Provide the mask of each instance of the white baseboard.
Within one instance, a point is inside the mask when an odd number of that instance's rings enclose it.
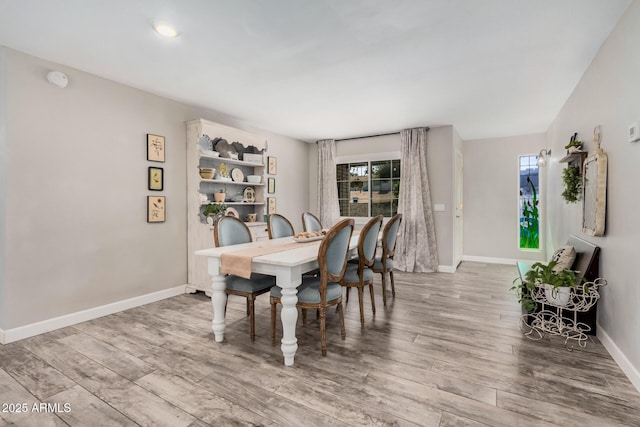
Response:
[[[455,273],[457,268],[454,266],[443,265],[439,265],[438,268],[438,272],[449,273]]]
[[[101,317],[175,296],[185,293],[186,285],[182,285],[176,287],[124,300],[54,318],[11,329],[4,331],[0,330],[0,344],[6,344],[58,329]]]
[[[606,332],[599,323],[596,324],[597,330],[596,335],[605,348],[627,376],[636,389],[640,392],[640,373],[637,368],[633,365]]]
[[[516,265],[517,259],[490,257],[474,256],[464,255],[462,259],[463,261],[467,261],[484,263],[497,264]]]

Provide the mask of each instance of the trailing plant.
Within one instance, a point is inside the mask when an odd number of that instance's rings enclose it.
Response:
[[[579,200],[582,189],[582,180],[580,174],[580,170],[578,166],[569,165],[563,170],[562,177],[564,186],[564,190],[562,194],[563,199],[568,203],[575,203]]]
[[[537,303],[532,299],[531,292],[535,291],[536,287],[545,284],[551,285],[554,290],[560,287],[565,287],[576,288],[582,281],[577,279],[576,271],[568,269],[564,269],[558,272],[553,269],[557,266],[557,261],[552,261],[547,264],[539,262],[534,263],[526,273],[523,279],[519,277],[513,281],[513,286],[509,289],[516,292],[518,299],[524,309],[530,312],[536,309]],[[584,289],[585,293],[588,290]]]
[[[533,195],[532,200],[527,200],[523,205],[523,220],[520,225],[520,248],[536,249],[539,248],[539,217],[537,193],[534,184],[528,176],[527,181]],[[522,191],[520,195],[522,196]]]

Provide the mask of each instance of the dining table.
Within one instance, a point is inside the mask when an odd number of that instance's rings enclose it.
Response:
[[[250,267],[251,273],[258,273],[275,276],[276,285],[280,287],[282,291],[281,303],[281,318],[283,333],[281,345],[285,366],[292,366],[298,346],[296,335],[296,324],[298,316],[296,305],[298,300],[297,295],[297,288],[302,282],[302,275],[318,268],[318,252],[321,240],[305,242],[295,245],[290,244],[296,241],[290,237],[219,247],[198,250],[194,253],[199,256],[204,256],[208,258],[208,272],[212,279],[212,305],[213,313],[212,328],[216,342],[224,341],[225,323],[225,308],[227,299],[225,278],[226,274],[223,270],[223,254],[264,253],[251,258]],[[357,250],[358,237],[355,232],[349,243],[349,249],[351,253]]]

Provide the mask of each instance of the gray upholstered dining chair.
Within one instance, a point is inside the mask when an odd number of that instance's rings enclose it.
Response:
[[[273,239],[292,236],[295,234],[294,229],[291,223],[288,219],[281,215],[277,214],[269,214],[267,221],[267,227],[269,239]]]
[[[303,230],[307,232],[322,231],[322,225],[320,221],[316,216],[309,212],[304,212],[302,215]]]
[[[247,314],[250,318],[250,337],[251,341],[255,341],[255,312],[254,303],[257,296],[268,292],[275,283],[275,277],[256,273],[252,273],[250,279],[245,278],[233,275],[227,275],[225,278],[227,295],[237,295],[247,298]],[[226,246],[252,242],[251,234],[247,226],[237,218],[229,216],[222,216],[216,223],[214,229],[214,242],[216,247]]]
[[[368,285],[370,291],[372,311],[375,316],[375,305],[373,284],[374,272],[370,268],[374,263],[379,231],[382,227],[383,215],[378,215],[367,222],[360,232],[357,248],[358,254],[357,260],[351,260],[340,283],[344,287],[346,287],[346,304],[349,300],[349,292],[352,287],[356,287],[358,292],[359,305],[361,326],[364,326],[364,319],[363,298],[364,287]]]
[[[353,232],[354,224],[354,219],[344,219],[329,230],[320,245],[318,253],[319,277],[304,277],[297,294],[298,299],[297,308],[318,310],[320,322],[322,357],[326,356],[327,352],[326,343],[326,309],[330,306],[337,305],[340,321],[342,340],[346,338],[342,300],[342,288],[339,283],[342,279],[346,269],[349,244]],[[276,305],[281,302],[281,288],[275,285],[271,290],[270,296],[271,308],[271,330],[272,344],[275,345],[276,314]]]
[[[386,275],[389,274],[392,292],[392,296],[395,297],[395,290],[393,274],[393,259],[399,226],[402,219],[402,214],[397,214],[388,221],[383,230],[382,239],[382,255],[375,258],[372,270],[376,273],[381,273],[382,277],[382,288],[383,302],[385,306],[387,301],[386,296]]]

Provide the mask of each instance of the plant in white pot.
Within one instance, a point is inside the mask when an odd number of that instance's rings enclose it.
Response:
[[[207,221],[211,226],[215,223],[218,217],[224,214],[227,208],[227,205],[223,203],[209,203],[203,208],[202,215],[206,217],[210,217],[211,219]]]
[[[227,190],[223,188],[222,188],[216,193],[214,193],[214,200],[219,203],[225,202]]]
[[[539,287],[543,287],[545,297],[549,303],[558,306],[566,306],[570,301],[571,289],[578,287],[581,281],[577,278],[576,271],[568,269],[560,269],[556,268],[557,262],[553,260],[547,264],[538,262],[533,264],[529,270],[525,273],[524,279],[516,278],[512,290],[516,291],[520,302],[527,311],[533,311],[537,307],[532,295]]]

